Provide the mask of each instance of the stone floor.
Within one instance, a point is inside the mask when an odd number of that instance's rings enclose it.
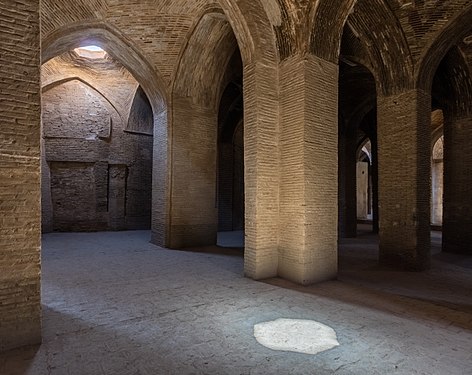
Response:
[[[377,266],[376,237],[363,230],[358,238],[340,241],[339,280],[308,287],[300,287],[279,279],[256,282],[243,277],[242,250],[209,248],[190,251],[170,251],[148,244],[149,232],[133,232],[45,235],[43,242],[43,344],[39,347],[13,351],[0,355],[0,374],[36,374],[40,375],[91,374],[386,374],[472,374],[472,258],[440,254],[440,234],[433,233],[433,262],[431,271],[420,273],[397,272]],[[315,355],[272,350],[259,344],[254,337],[254,325],[281,318],[312,320],[335,329],[339,346]]]

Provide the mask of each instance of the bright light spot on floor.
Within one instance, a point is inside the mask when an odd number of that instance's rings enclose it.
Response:
[[[104,51],[101,47],[94,45],[90,45],[88,46],[84,46],[77,48],[74,50],[79,56],[91,59],[103,59],[106,55],[106,51]]]
[[[323,324],[310,320],[288,319],[278,319],[273,321],[261,323],[254,326],[254,336],[260,344],[272,350],[296,352],[313,355],[333,348],[339,346],[336,333],[332,328]]]

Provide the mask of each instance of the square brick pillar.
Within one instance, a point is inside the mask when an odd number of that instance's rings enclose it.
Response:
[[[443,213],[443,251],[447,252],[472,255],[472,145],[471,141],[472,137],[472,115],[459,115],[452,118],[446,117],[444,128],[444,190]]]
[[[168,115],[167,110],[155,116],[154,121],[153,152],[152,190],[151,233],[151,242],[159,246],[168,247],[170,238],[169,234],[170,222],[170,179],[171,159],[169,155]]]
[[[259,62],[244,66],[244,140],[245,186],[245,248],[244,271],[246,276],[255,279],[262,279],[276,276],[278,263],[279,211],[279,150],[278,146],[279,134],[278,72],[276,67]]]
[[[0,351],[22,346],[40,343],[41,339],[40,270],[40,232],[41,228],[40,191],[40,60],[39,1],[25,1],[5,0],[0,2],[0,176]]]
[[[280,151],[281,155],[279,268],[279,276],[301,284],[309,284],[335,278],[337,273],[338,183],[338,66],[329,62],[313,56],[302,57],[296,56],[282,62],[280,70],[280,95],[281,117]]]
[[[380,229],[379,235],[380,241],[380,263],[400,269],[421,270],[428,268],[430,264],[430,222],[431,128],[431,98],[429,94],[420,90],[412,90],[396,95],[378,98],[378,135],[379,201]]]
[[[172,138],[171,153],[172,167],[171,184],[170,223],[168,248],[179,248],[196,246],[215,245],[217,240],[217,226],[218,220],[216,198],[217,169],[216,165],[217,157],[217,114],[215,110],[201,106],[193,102],[191,98],[183,98],[175,97],[172,104]]]
[[[357,127],[352,124],[346,124],[344,129],[340,129],[339,140],[339,169],[338,173],[339,189],[339,225],[338,223],[339,235],[342,238],[353,238],[357,236],[357,195],[356,182],[357,154]]]

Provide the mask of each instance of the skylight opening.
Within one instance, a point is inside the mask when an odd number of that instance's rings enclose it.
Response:
[[[94,45],[89,45],[87,46],[82,46],[75,49],[75,53],[81,57],[91,59],[103,59],[105,58],[107,54],[105,50],[104,51],[101,47]]]

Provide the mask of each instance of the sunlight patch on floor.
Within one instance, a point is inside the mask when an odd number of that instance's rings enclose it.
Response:
[[[312,320],[288,319],[278,319],[273,321],[260,323],[254,326],[254,335],[257,341],[262,345],[272,350],[296,352],[313,355],[331,349],[340,345],[337,339],[336,332],[330,327]]]

